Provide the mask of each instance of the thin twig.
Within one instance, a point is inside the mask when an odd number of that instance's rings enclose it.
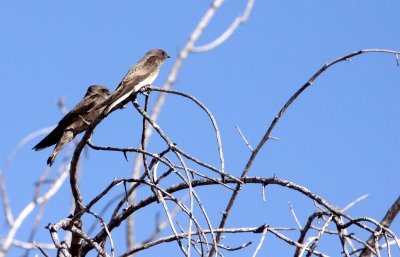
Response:
[[[49,223],[46,227],[49,231],[49,232],[54,244],[58,250],[59,251],[66,257],[70,257],[71,256],[68,250],[65,246],[66,245],[61,244],[59,240],[58,233],[57,235],[57,230],[50,224]]]
[[[334,215],[330,215],[328,219],[322,227],[317,236],[314,238],[313,243],[310,248],[310,250],[307,255],[307,257],[311,257],[311,255],[316,248],[319,241],[326,229],[330,224],[332,222],[333,216]]]
[[[346,243],[346,239],[345,241],[343,231],[341,224],[342,223],[341,218],[337,217],[334,217],[333,221],[335,222],[337,228],[340,241],[341,241],[343,252],[344,253],[346,257],[350,257],[350,255],[347,249]]]
[[[348,210],[358,203],[366,199],[369,195],[367,194],[364,195],[358,198],[352,202],[348,204],[348,205],[341,209],[344,212]]]
[[[252,256],[252,257],[256,257],[256,256],[261,248],[262,245],[265,239],[266,235],[268,231],[268,227],[265,227],[261,237],[259,243],[256,248]]]
[[[291,202],[287,203],[289,204],[289,207],[293,217],[294,217],[294,219],[297,225],[300,230],[302,229],[302,227],[297,217],[297,216],[294,211],[293,206]]]
[[[40,245],[35,242],[32,243],[36,246],[35,247],[39,249],[42,254],[46,257],[50,257],[41,247]]]
[[[152,86],[148,89],[152,91],[157,91],[167,93],[174,94],[182,96],[191,100],[199,106],[208,116],[214,128],[215,133],[216,137],[219,156],[220,160],[221,170],[223,173],[225,170],[225,164],[223,150],[221,137],[219,128],[215,119],[213,115],[209,109],[196,98],[195,97],[185,93],[179,91],[173,90],[169,90]]]
[[[274,233],[274,235],[282,236],[283,235],[277,231],[282,230],[286,230],[288,229],[273,228],[266,226],[268,225],[261,225],[263,226],[252,228],[233,228],[215,229],[214,233],[215,232],[226,233],[254,233],[258,234],[260,233],[264,233],[265,230],[269,231]],[[175,241],[178,239],[175,235],[171,235],[173,236],[169,236],[141,245],[137,246],[133,249],[130,251],[121,255],[121,257],[125,257],[129,256],[134,253],[138,252],[163,243]],[[188,238],[188,233],[183,233],[176,235],[181,239]],[[212,232],[209,230],[203,230],[202,233],[206,234],[210,234]],[[199,235],[199,232],[191,232],[192,235]],[[265,229],[265,227],[268,227],[268,229]],[[318,254],[318,252],[315,253]],[[246,246],[248,245],[247,243]],[[243,248],[238,248],[241,249]],[[324,256],[326,255],[321,255]]]
[[[251,152],[252,152],[254,151],[252,147],[249,142],[248,142],[246,138],[243,134],[239,127],[240,126],[236,126],[236,128],[238,131],[241,137]]]
[[[299,252],[299,253],[294,256],[302,256],[305,251],[308,247],[316,238],[317,237],[309,237],[303,245],[302,244],[301,250],[298,246]],[[310,251],[307,253],[311,253]]]
[[[3,257],[7,252],[12,244],[14,238],[17,231],[29,214],[33,211],[36,206],[41,204],[45,202],[55,194],[63,184],[68,175],[68,170],[69,166],[67,166],[60,175],[53,183],[48,190],[48,191],[41,196],[33,200],[28,204],[24,208],[14,222],[7,235],[2,245],[0,252],[0,256]]]
[[[221,34],[218,38],[211,42],[205,45],[201,46],[193,46],[191,50],[193,52],[202,52],[209,51],[219,46],[227,40],[237,29],[240,25],[246,23],[251,13],[254,4],[254,0],[248,0],[245,9],[242,14],[235,19],[232,23],[226,30],[225,32]]]
[[[195,43],[199,38],[202,34],[204,30],[208,25],[223,2],[223,0],[214,0],[209,8],[205,13],[200,21],[189,37],[185,45],[180,52],[172,68],[169,73],[167,80],[163,85],[162,88],[166,90],[170,89],[175,82],[177,78],[179,72],[184,62],[189,55]],[[160,114],[162,108],[166,100],[166,93],[161,93],[158,97],[151,112],[150,117],[154,122],[156,122]],[[136,156],[135,163],[133,170],[133,174],[137,174],[142,165],[142,159],[138,156]],[[153,128],[149,126],[145,132],[146,141],[150,140],[153,130]]]
[[[340,62],[348,60],[352,57],[366,53],[381,53],[396,54],[400,52],[396,51],[383,49],[367,49],[350,53],[336,59],[331,62],[324,65],[302,86],[297,90],[283,106],[279,111],[271,123],[263,137],[257,146],[252,153],[241,175],[241,178],[245,178],[250,170],[255,159],[261,149],[264,145],[270,138],[272,132],[282,116],[291,105],[306,89],[310,87],[319,76],[325,71],[334,65]],[[237,190],[233,192],[233,193],[228,203],[223,216],[220,223],[219,228],[223,228],[225,225],[230,213],[233,206],[240,191],[241,187],[237,185]],[[221,234],[217,234],[217,244],[220,240]]]
[[[305,245],[307,244],[303,244],[305,238],[308,231],[312,228],[312,224],[316,217],[317,218],[318,218],[325,214],[326,215],[327,213],[317,211],[310,215],[306,224],[302,230],[300,232],[300,236],[297,242],[301,245]],[[297,247],[294,255],[295,257],[299,257],[302,255],[303,249],[304,248],[301,248]]]
[[[5,181],[5,177],[12,162],[17,153],[27,144],[39,136],[50,133],[54,129],[54,125],[50,127],[47,127],[33,132],[24,137],[12,150],[8,155],[5,160],[3,166],[0,170],[0,193],[6,219],[9,226],[12,227],[14,222],[14,218],[13,216],[6,185]]]
[[[382,225],[382,227],[387,227],[388,229],[399,212],[400,210],[400,196],[399,196],[388,210],[384,217],[380,223],[381,226],[378,225],[376,231],[380,230]],[[360,257],[365,257],[370,256],[370,252],[371,252],[369,248],[364,248],[361,254],[360,253]],[[374,234],[373,232],[367,242],[368,245],[373,246],[373,243],[375,239]],[[383,234],[381,234],[378,240],[379,240],[382,235]],[[399,244],[398,245],[400,248]]]
[[[156,222],[156,227],[154,232],[150,235],[148,239],[144,240],[141,244],[145,244],[152,241],[156,239],[159,234],[166,228],[168,223],[168,219],[166,219],[160,223]],[[178,206],[177,206],[171,211],[171,217],[175,218],[181,208]],[[187,194],[179,201],[184,202],[187,200],[188,194]]]
[[[300,193],[317,202],[326,208],[332,214],[343,217],[349,220],[353,220],[352,217],[342,212],[331,204],[305,187],[296,184],[290,181],[283,180],[275,177],[273,178],[268,178],[251,177],[243,179],[243,183],[251,183],[266,185],[271,185],[273,184],[292,189]],[[121,223],[124,219],[137,210],[143,208],[148,205],[155,202],[157,200],[153,195],[129,207],[111,221],[108,225],[109,230],[111,231]],[[188,189],[187,183],[185,182],[170,187],[166,189],[157,188],[157,190],[161,190],[162,193],[167,195],[173,197],[171,194],[178,191]],[[191,183],[192,187],[204,186],[205,185],[216,185],[219,183],[206,179],[194,180]],[[102,240],[106,236],[105,231],[100,231],[94,239],[97,242]],[[362,228],[373,231],[373,230],[363,224],[356,222],[353,224]],[[235,181],[227,177],[225,183],[236,183]],[[137,180],[131,179],[127,179],[123,181],[133,182],[137,182]],[[90,246],[86,246],[84,250],[86,252],[90,250]],[[154,186],[145,181],[142,181],[142,183]],[[186,209],[182,209],[189,215],[190,212]],[[116,181],[113,183],[119,183],[123,180]],[[293,244],[297,246],[302,244]],[[216,229],[216,233],[218,233]]]
[[[148,121],[161,137],[173,151],[182,155],[190,160],[194,161],[198,164],[218,173],[223,177],[228,177],[234,179],[236,179],[239,184],[241,182],[233,176],[225,172],[214,167],[199,160],[194,157],[189,155],[182,150],[173,143],[160,127],[159,125],[155,123],[155,121],[151,119],[151,118],[136,102],[132,102],[134,106],[139,112],[139,113],[145,117],[147,121]]]
[[[97,219],[98,219],[106,232],[107,235],[110,240],[110,244],[111,248],[112,257],[114,257],[115,253],[114,252],[114,243],[110,232],[107,227],[107,225],[101,217],[94,212],[90,210],[86,210],[86,212],[91,214]]]

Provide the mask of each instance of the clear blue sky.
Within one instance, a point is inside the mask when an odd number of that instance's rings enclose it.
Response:
[[[0,81],[2,96],[0,117],[2,138],[0,153],[2,161],[23,137],[36,130],[56,124],[62,116],[56,105],[58,97],[65,97],[66,106],[70,109],[81,99],[89,85],[102,84],[114,89],[130,67],[150,49],[161,48],[171,54],[154,85],[161,86],[188,37],[209,5],[210,1],[90,1],[81,2],[16,1],[1,1],[0,6]],[[399,15],[400,1],[336,1],[330,4],[324,1],[256,1],[251,17],[225,44],[209,52],[189,55],[173,88],[194,95],[212,110],[221,130],[227,169],[236,175],[240,174],[250,154],[235,128],[237,124],[254,148],[279,109],[296,90],[325,63],[353,51],[370,48],[400,50]],[[267,143],[257,158],[249,175],[268,177],[275,175],[305,186],[341,208],[361,195],[370,194],[368,198],[349,211],[352,216],[369,216],[379,220],[399,194],[400,140],[399,100],[400,94],[400,70],[393,55],[372,53],[356,57],[350,62],[340,63],[326,72],[292,105],[272,134],[282,140]],[[160,125],[181,148],[210,163],[218,166],[218,157],[212,128],[206,116],[189,101],[170,95],[159,119]],[[273,186],[267,188],[267,204],[261,203],[259,187],[247,186],[228,223],[228,227],[238,224],[254,227],[266,223],[276,226],[295,227],[286,202],[292,202],[303,224],[314,209],[311,202],[289,190]],[[15,217],[31,199],[35,182],[43,171],[51,148],[38,153],[30,150],[41,138],[37,138],[22,149],[5,176]],[[115,177],[129,177],[134,156],[130,155],[131,162],[127,163],[120,154],[89,151],[89,159],[84,160],[81,186],[87,202]],[[125,110],[115,112],[97,128],[93,140],[95,144],[136,148],[140,134],[140,117],[129,105]],[[221,33],[244,8],[246,1],[225,1],[197,44],[208,43]],[[55,212],[46,214],[42,227],[49,222],[57,222],[69,213],[69,188],[67,184],[49,205]],[[228,192],[221,190],[220,199],[208,198],[213,188],[198,190],[204,194],[204,203],[210,210],[215,226],[219,223],[219,212],[223,211]],[[152,231],[154,210],[162,211],[161,206],[154,206],[152,212],[137,213],[138,233]],[[261,256],[281,249],[283,245],[268,235]],[[47,232],[41,228],[35,241],[50,242]],[[154,136],[150,146],[155,152],[165,146]],[[151,251],[159,256],[166,251],[164,245]],[[27,233],[22,230],[15,238],[26,241]],[[2,211],[0,232],[7,230]],[[246,234],[233,241],[238,245],[246,241]],[[254,245],[249,250],[231,256],[249,255],[254,249]],[[400,224],[397,220],[392,228],[400,234]],[[286,251],[281,256],[293,253],[293,247]],[[339,252],[331,250],[330,254],[338,256]],[[256,244],[258,237],[249,236]],[[68,205],[60,207],[60,200]],[[336,248],[341,245],[336,238]],[[147,236],[137,235],[141,240]],[[20,252],[12,251],[10,256]]]

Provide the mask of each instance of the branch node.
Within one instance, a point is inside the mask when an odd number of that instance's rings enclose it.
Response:
[[[268,224],[264,224],[262,225],[255,230],[254,233],[263,233],[265,229],[268,229],[269,227],[269,225]]]

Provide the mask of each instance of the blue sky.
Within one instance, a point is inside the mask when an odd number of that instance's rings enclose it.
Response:
[[[114,89],[130,67],[150,49],[163,48],[173,57],[167,60],[154,84],[160,86],[164,83],[178,53],[209,6],[210,1],[117,1],[54,2],[2,1],[0,5],[0,81],[2,96],[0,118],[3,137],[0,155],[3,160],[20,140],[33,131],[56,124],[62,116],[56,105],[58,97],[64,97],[66,106],[70,109],[81,99],[89,85],[102,84]],[[256,1],[250,20],[238,29],[223,45],[209,52],[190,55],[184,64],[173,88],[193,95],[209,107],[219,124],[224,148],[227,171],[240,175],[250,154],[234,127],[238,125],[254,148],[258,143],[275,115],[288,98],[325,63],[356,50],[371,48],[399,50],[398,1],[270,1]],[[349,211],[353,217],[368,216],[380,220],[387,209],[398,196],[399,181],[400,127],[399,116],[400,70],[393,55],[372,53],[355,57],[351,61],[338,64],[322,74],[308,90],[290,107],[273,132],[281,140],[268,142],[259,154],[249,175],[268,177],[275,175],[305,186],[341,208],[363,194],[369,194],[368,198]],[[207,116],[190,102],[177,96],[168,96],[158,123],[183,150],[217,166],[218,158],[213,131]],[[267,204],[261,203],[259,187],[248,186],[243,192],[228,224],[232,226],[239,223],[252,227],[267,223],[273,226],[295,226],[286,202],[292,202],[303,224],[314,209],[311,202],[292,191],[274,186],[267,188]],[[5,176],[15,216],[31,200],[35,182],[45,169],[45,162],[52,149],[36,152],[30,150],[41,138],[37,138],[20,151]],[[115,177],[129,177],[133,163],[125,161],[120,154],[90,151],[88,159],[84,159],[81,185],[86,201],[92,198]],[[132,107],[112,113],[96,130],[92,142],[101,145],[136,147],[140,136],[140,118]],[[208,43],[222,33],[243,9],[247,1],[225,1],[196,45]],[[43,224],[60,220],[69,213],[69,189],[67,183],[49,205],[53,212],[46,214]],[[218,224],[228,193],[222,189],[215,200],[215,191],[210,187],[198,190],[204,195],[204,203],[214,215],[214,224]],[[154,211],[162,211],[161,206],[153,206],[151,210],[137,213],[139,239],[152,228]],[[264,254],[272,253],[284,246],[270,236],[262,250]],[[157,137],[153,137],[149,148],[156,151],[165,147]],[[36,241],[51,241],[46,231],[41,228]],[[328,254],[337,255],[338,240],[336,247],[328,247]],[[27,231],[17,233],[19,240],[27,240]],[[400,234],[398,220],[391,228]],[[164,246],[153,249],[154,254],[166,250]],[[242,236],[234,242],[240,244],[247,240]],[[58,204],[61,200],[68,204],[61,208]],[[288,255],[293,252],[292,247],[286,247]],[[29,229],[30,218],[24,228]],[[123,227],[114,233],[121,234]],[[1,211],[0,220],[5,220]],[[7,228],[4,221],[0,226]]]

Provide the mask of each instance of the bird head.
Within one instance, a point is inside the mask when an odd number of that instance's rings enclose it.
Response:
[[[96,95],[103,96],[105,98],[110,95],[109,89],[107,87],[99,85],[93,85],[89,87],[85,96],[92,95]]]
[[[157,62],[162,63],[168,58],[170,58],[170,57],[164,50],[160,49],[153,49],[146,53],[147,60],[153,60]]]

